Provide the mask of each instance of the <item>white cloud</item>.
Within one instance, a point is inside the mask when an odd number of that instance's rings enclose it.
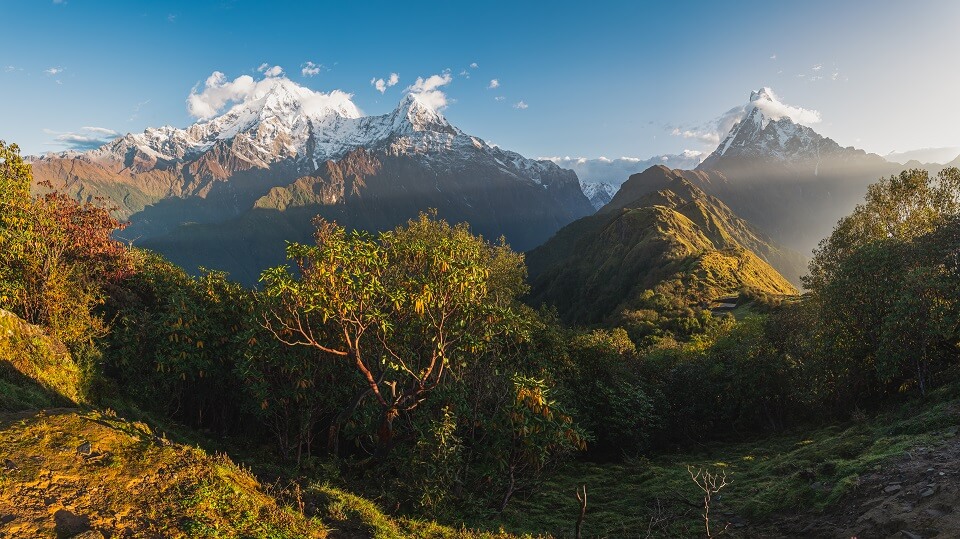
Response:
[[[498,79],[492,79],[489,83],[488,88],[490,89],[494,89],[500,87],[500,83]]]
[[[391,73],[386,79],[382,78],[372,78],[370,82],[375,88],[378,91],[382,94],[386,91],[386,89],[395,85],[399,82],[399,75],[396,73]]]
[[[268,63],[264,63],[259,66],[257,70],[262,73],[267,77],[278,77],[283,75],[283,69],[279,66],[271,66],[270,67]]]
[[[812,67],[812,71],[820,71],[823,67],[823,65],[821,64],[816,64],[816,65]]]
[[[766,87],[754,93],[749,103],[740,107],[735,107],[722,116],[719,123],[720,133],[725,135],[735,123],[739,121],[755,108],[759,108],[766,118],[773,120],[788,118],[796,123],[808,126],[822,122],[820,111],[784,104],[771,88]]]
[[[444,73],[437,75],[433,75],[426,78],[418,77],[413,85],[409,86],[406,91],[419,96],[421,100],[429,105],[436,110],[441,110],[448,105],[447,95],[440,88],[449,84],[453,81],[450,73],[445,71]]]
[[[505,96],[496,96],[494,99],[497,101],[503,101],[505,100]]]
[[[776,54],[772,54],[770,57],[771,60],[776,60],[777,56]]]
[[[315,76],[320,73],[320,72],[324,65],[314,63],[313,61],[308,61],[302,65],[301,74],[305,77],[311,77]]]
[[[679,154],[670,154],[655,156],[644,159],[636,157],[621,157],[612,159],[602,156],[597,158],[575,157],[541,157],[537,159],[554,161],[560,167],[574,170],[580,180],[587,182],[604,182],[618,187],[633,174],[640,172],[652,166],[660,164],[672,169],[693,169],[708,155],[704,152],[688,149]]]
[[[56,75],[63,72],[65,70],[61,67],[57,66],[58,67],[52,67],[45,70],[44,69],[44,73],[51,76]]]
[[[171,23],[175,22],[177,17],[177,15],[175,14],[169,14],[167,17],[167,21]]]
[[[217,71],[211,74],[202,85],[195,86],[186,100],[188,113],[192,116],[201,119],[206,119],[216,116],[228,105],[261,98],[277,85],[282,83],[292,85],[306,113],[310,114],[324,110],[337,109],[352,117],[360,117],[361,113],[351,101],[353,95],[336,89],[329,93],[315,92],[307,88],[294,85],[285,77],[272,75],[274,68],[264,67],[260,69],[266,77],[258,81],[249,75],[242,75],[231,81],[221,72]]]
[[[243,75],[232,81],[228,81],[222,72],[216,71],[205,80],[203,91],[198,94],[195,87],[187,99],[188,112],[191,116],[203,119],[215,116],[227,103],[242,101],[251,95],[257,86],[252,76]],[[257,71],[265,71],[268,67],[264,63]]]
[[[719,143],[720,139],[720,135],[717,131],[711,130],[702,130],[690,129],[682,130],[679,128],[674,128],[671,134],[675,136],[679,136],[688,139],[694,139],[704,144],[715,145]]]
[[[108,128],[98,127],[91,127],[86,127],[80,128],[84,131],[98,135],[105,136],[110,136],[115,137],[120,135],[117,131]]]
[[[475,69],[479,67],[477,63],[475,62],[474,62],[470,64],[470,68]]]
[[[529,105],[522,100],[513,105],[513,108],[521,110],[527,109]]]
[[[81,129],[75,132],[60,132],[44,129],[45,134],[55,135],[53,140],[50,144],[67,148],[73,150],[88,150],[97,148],[107,143],[120,136],[120,133],[111,129],[100,127],[88,127],[81,127]]]

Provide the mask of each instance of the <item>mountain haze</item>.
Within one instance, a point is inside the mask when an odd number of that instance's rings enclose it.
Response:
[[[884,176],[898,172],[902,168],[879,157],[851,147],[843,147],[809,127],[796,122],[787,115],[772,112],[784,107],[768,87],[752,93],[743,117],[732,128],[716,149],[695,170],[705,173],[698,178],[689,178],[705,191],[721,199],[739,215],[757,226],[787,247],[808,254],[820,240],[828,236],[837,220],[851,211],[863,198],[867,186]]]
[[[746,288],[774,294],[794,294],[797,289],[770,265],[791,268],[802,258],[777,246],[753,226],[738,217],[721,201],[708,195],[678,172],[659,165],[629,178],[614,198],[595,215],[583,218],[565,227],[551,240],[529,253],[527,258],[532,282],[531,301],[556,305],[562,318],[572,323],[596,323],[629,309],[646,290],[668,290],[690,304],[703,304]]]

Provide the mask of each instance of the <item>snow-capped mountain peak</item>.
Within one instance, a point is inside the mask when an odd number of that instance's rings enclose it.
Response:
[[[391,115],[390,122],[395,133],[402,134],[408,134],[419,131],[427,131],[448,132],[455,135],[457,132],[440,112],[418,93],[408,93],[402,98],[397,107]]]
[[[394,155],[415,155],[419,158],[446,167],[459,167],[479,156],[524,181],[530,181],[545,187],[545,178],[554,177],[561,169],[552,163],[529,159],[493,146],[480,139],[466,134],[451,124],[435,106],[429,96],[413,91],[406,93],[393,111],[383,115],[365,116],[351,100],[351,94],[336,90],[326,93],[305,88],[284,77],[273,77],[257,82],[255,87],[226,111],[182,129],[172,127],[148,128],[142,133],[125,135],[95,150],[82,153],[60,154],[52,157],[84,159],[103,162],[113,168],[141,172],[157,168],[190,163],[217,147],[218,160],[237,158],[240,168],[267,168],[278,162],[291,163],[304,173],[312,172],[324,161],[341,159],[350,152],[362,148]],[[230,176],[230,171],[225,169],[216,176],[225,179]]]
[[[771,101],[775,101],[776,99],[775,95],[770,87],[763,87],[758,90],[751,92],[750,101],[751,102],[762,100]]]
[[[764,87],[751,92],[749,102],[741,108],[732,109],[726,116],[732,115],[737,119],[715,151],[701,164],[701,168],[709,168],[715,165],[717,160],[723,157],[769,157],[785,160],[794,160],[800,158],[818,158],[823,138],[807,125],[821,121],[819,112],[784,104],[769,87]]]

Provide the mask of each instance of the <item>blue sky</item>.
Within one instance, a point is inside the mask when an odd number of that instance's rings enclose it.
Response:
[[[236,1],[142,2],[101,0],[0,0],[4,21],[0,42],[0,137],[32,153],[65,149],[56,139],[92,127],[124,133],[161,125],[185,126],[196,120],[187,113],[186,97],[216,70],[231,80],[244,74],[259,77],[258,65],[279,65],[293,81],[319,91],[344,90],[366,114],[389,112],[416,78],[449,72],[453,80],[443,88],[449,103],[443,114],[463,130],[529,156],[644,157],[686,149],[711,150],[706,134],[725,111],[746,101],[751,90],[770,85],[785,103],[820,113],[815,129],[841,143],[880,153],[938,146],[960,146],[960,103],[956,57],[960,49],[960,2],[844,1],[768,2],[520,2],[266,2]],[[370,82],[397,72],[400,82],[381,93]],[[310,77],[301,73],[308,61],[323,67]]]

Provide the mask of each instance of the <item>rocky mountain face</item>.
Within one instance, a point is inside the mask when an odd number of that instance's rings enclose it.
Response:
[[[608,203],[609,203],[619,188],[608,183],[600,182],[589,182],[581,181],[580,184],[584,195],[588,198],[595,209],[598,210]]]
[[[191,270],[199,265],[226,270],[244,282],[254,282],[263,268],[282,261],[284,240],[309,240],[312,216],[319,214],[354,228],[376,230],[393,227],[432,207],[447,220],[470,222],[475,230],[493,239],[503,235],[518,250],[536,247],[562,226],[594,211],[573,172],[548,161],[531,160],[461,132],[417,94],[407,94],[392,113],[364,117],[345,93],[319,94],[280,77],[264,90],[214,118],[183,129],[164,127],[126,135],[96,150],[48,155],[32,160],[34,176],[85,200],[101,197],[117,207],[116,214],[131,221],[123,236],[155,249]]]
[[[597,323],[628,310],[645,291],[667,289],[691,304],[703,304],[746,288],[773,294],[793,294],[797,289],[773,267],[795,273],[802,257],[778,246],[754,226],[740,218],[720,200],[707,194],[678,172],[659,165],[630,177],[611,201],[596,214],[568,224],[546,243],[530,252],[527,258],[532,282],[531,303],[555,305],[563,318],[572,323]]]
[[[745,115],[730,131],[717,148],[695,169],[705,174],[688,178],[706,192],[720,198],[739,215],[758,226],[786,246],[808,254],[821,239],[829,235],[837,221],[852,210],[862,200],[867,186],[884,176],[898,172],[902,168],[879,157],[851,147],[844,147],[786,116],[771,117],[764,106],[775,99],[768,88],[753,93]]]

